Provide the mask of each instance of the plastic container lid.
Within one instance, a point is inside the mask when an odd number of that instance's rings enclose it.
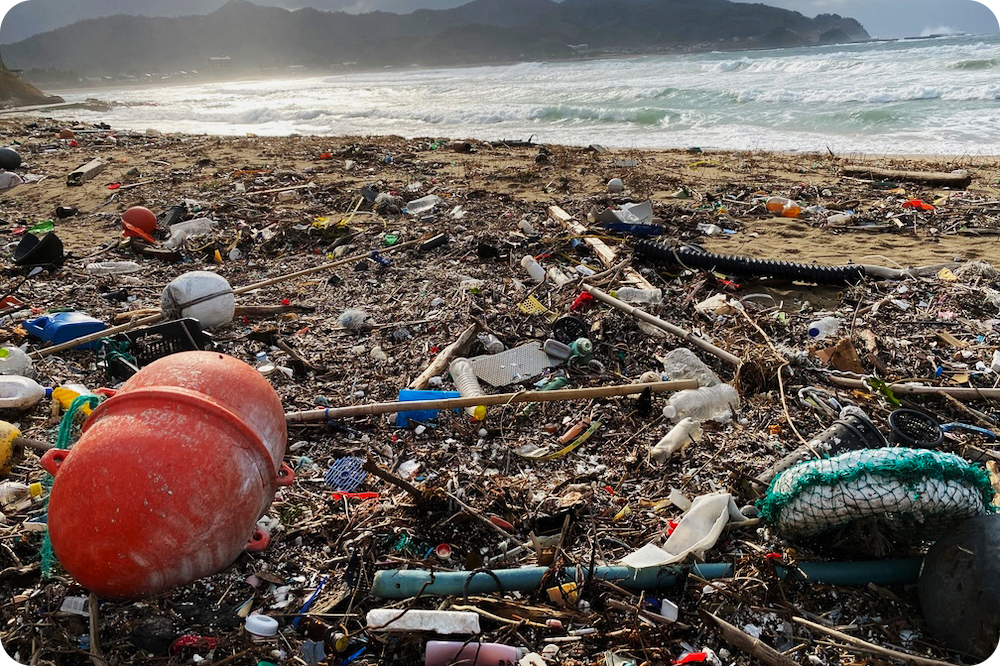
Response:
[[[271,617],[259,614],[251,614],[246,618],[245,627],[247,632],[259,637],[268,637],[276,635],[278,628],[278,621]]]

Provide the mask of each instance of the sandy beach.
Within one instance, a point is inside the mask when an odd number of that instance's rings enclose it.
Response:
[[[661,465],[648,452],[673,424],[660,416],[665,397],[654,397],[651,411],[630,396],[550,403],[526,417],[513,405],[493,407],[483,423],[451,411],[420,427],[394,428],[381,416],[289,425],[287,463],[296,469],[296,484],[280,490],[270,511],[271,546],[260,554],[244,554],[222,571],[138,603],[106,601],[92,622],[101,640],[83,645],[88,618],[61,610],[64,599],[88,596],[64,569],[43,578],[39,556],[42,536],[11,515],[0,529],[0,580],[14,595],[2,611],[4,648],[23,663],[190,663],[194,654],[228,664],[307,663],[304,650],[335,628],[366,649],[352,664],[414,664],[422,659],[423,637],[365,633],[365,612],[390,603],[367,593],[375,570],[407,567],[440,571],[618,562],[630,552],[663,538],[684,512],[669,503],[672,488],[691,498],[725,490],[739,507],[751,506],[763,491],[752,479],[836,419],[801,397],[809,387],[862,409],[883,429],[893,406],[872,388],[848,388],[835,378],[910,379],[935,388],[995,388],[997,375],[987,369],[1000,340],[1000,296],[990,264],[1000,259],[1000,160],[993,158],[580,148],[538,144],[514,146],[449,137],[228,137],[116,131],[61,120],[3,116],[0,134],[21,155],[24,184],[0,194],[0,232],[8,234],[5,290],[25,305],[3,321],[3,341],[43,349],[19,324],[58,309],[82,310],[110,325],[158,312],[161,289],[184,272],[210,269],[235,288],[353,256],[347,264],[239,295],[236,305],[279,307],[264,316],[242,315],[212,331],[217,350],[256,366],[261,351],[281,370],[267,375],[287,412],[391,401],[472,325],[510,348],[550,337],[552,320],[567,314],[587,281],[574,267],[589,267],[602,290],[644,281],[663,291],[663,303],[641,307],[734,355],[741,368],[699,348],[698,355],[741,395],[736,419],[704,423],[704,437]],[[708,610],[784,653],[782,664],[849,664],[870,653],[794,618],[812,620],[884,650],[899,650],[949,664],[959,659],[928,627],[914,582],[847,586],[778,579],[772,564],[921,557],[928,539],[872,544],[849,534],[839,543],[785,540],[755,522],[752,527],[730,526],[704,559],[735,564],[736,576],[709,582],[692,575],[680,588],[640,595],[609,584],[588,583],[585,607],[565,608],[542,590],[452,598],[450,604],[482,610],[483,640],[549,651],[555,664],[669,664],[687,652],[712,651],[724,665],[754,662],[697,615]],[[695,244],[712,253],[821,265],[867,264],[895,269],[949,264],[951,272],[825,285],[656,264],[634,253],[636,238],[613,233],[587,218],[617,205],[648,202],[666,245]],[[597,364],[561,368],[572,388],[626,384],[663,367],[662,357],[684,341],[644,325],[613,307],[598,303],[578,312]],[[187,239],[172,259],[138,254],[122,235],[121,213],[136,205],[160,215],[186,200],[189,218],[208,217],[219,223],[209,235]],[[420,487],[417,497],[372,475],[358,489],[380,493],[374,500],[331,499],[324,472],[344,456],[366,456]],[[36,359],[34,369],[42,385],[116,386],[91,351],[76,350]],[[898,396],[939,423],[966,421],[998,433],[995,402],[935,395]],[[68,255],[64,263],[31,275],[9,258],[25,230],[50,219]],[[54,443],[59,419],[44,400],[24,414],[10,414],[26,437]],[[982,436],[956,430],[939,447],[978,465],[1000,457]],[[522,454],[527,443],[554,453],[556,438],[583,419],[601,426],[577,450],[543,459]],[[557,551],[502,556],[507,543],[496,526],[527,542],[555,519]],[[241,607],[279,618],[281,641],[253,643],[242,630]],[[525,254],[570,276],[568,284],[533,283],[519,262]],[[43,481],[37,450],[18,450],[10,478]],[[643,610],[646,597],[667,597],[680,607],[679,625]],[[88,263],[135,260],[141,269],[119,277],[88,273]],[[768,196],[793,198],[804,210],[798,218],[778,217],[763,207]],[[842,326],[830,339],[809,339],[809,322],[834,314]],[[106,167],[80,186],[67,186],[67,174],[98,158]],[[919,180],[932,173],[970,176],[968,187],[928,186]],[[694,306],[718,293],[740,305],[705,315]],[[431,194],[442,200],[430,213],[404,212],[408,202]],[[908,178],[864,177],[854,167],[910,172]],[[346,309],[364,310],[366,326],[344,326]],[[475,335],[463,354],[485,355],[486,342]],[[534,388],[527,382],[486,388],[489,394]],[[597,239],[616,255],[610,267],[593,248]],[[437,544],[450,545],[451,559],[427,559]],[[444,233],[445,244],[421,250],[418,243]],[[587,231],[560,223],[555,206]],[[441,599],[420,598],[417,607],[438,609]],[[327,664],[347,663],[344,653],[327,653]],[[291,626],[309,599],[308,622]],[[78,214],[58,219],[57,207],[74,208]],[[623,192],[608,192],[611,179],[621,179]],[[532,295],[542,310],[519,308]],[[453,388],[446,370],[436,388]]]

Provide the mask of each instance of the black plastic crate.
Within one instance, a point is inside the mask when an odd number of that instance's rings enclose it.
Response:
[[[158,359],[183,351],[203,350],[214,345],[211,336],[203,331],[198,320],[191,318],[183,318],[133,330],[113,336],[102,342],[101,356],[103,365],[108,375],[116,379],[126,379],[134,374],[142,367]]]

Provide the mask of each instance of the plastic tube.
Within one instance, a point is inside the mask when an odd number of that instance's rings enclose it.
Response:
[[[399,599],[410,598],[418,594],[434,596],[452,596],[508,591],[530,591],[538,588],[544,575],[550,570],[546,567],[525,567],[504,570],[451,571],[385,570],[376,572],[371,589],[373,597]],[[775,567],[780,579],[804,579],[814,583],[840,585],[882,585],[915,583],[920,570],[921,557],[898,560],[823,562],[802,562],[794,569],[782,566]],[[597,566],[593,573],[595,578],[614,582],[621,587],[633,590],[649,590],[673,587],[689,571],[705,580],[733,576],[733,565],[726,563],[705,563],[688,566],[670,565],[637,569],[621,566]],[[567,567],[562,580],[575,580],[577,567]],[[584,575],[589,571],[583,566]]]
[[[675,247],[645,239],[636,243],[635,254],[662,263],[723,272],[728,274],[795,279],[822,284],[835,284],[854,283],[860,281],[866,274],[865,268],[859,265],[827,266],[758,259],[749,257],[733,255],[723,255],[706,252],[687,246]]]
[[[463,357],[453,359],[448,369],[462,398],[483,396],[483,392],[469,360]],[[477,405],[464,408],[468,414],[477,420],[485,419],[487,409],[485,405]]]

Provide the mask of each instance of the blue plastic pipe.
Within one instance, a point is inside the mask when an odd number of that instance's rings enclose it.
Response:
[[[515,569],[435,572],[420,570],[383,570],[375,574],[371,594],[377,598],[400,599],[418,596],[454,596],[502,591],[529,591],[537,589],[549,568],[543,567],[524,567]],[[811,582],[841,585],[865,585],[872,583],[883,585],[916,582],[921,562],[920,558],[902,560],[843,562],[803,562],[795,569],[776,566],[779,579],[805,579]],[[624,588],[634,590],[649,590],[673,587],[687,571],[707,580],[733,576],[733,565],[726,563],[707,563],[690,565],[671,565],[638,569],[621,566],[599,566],[594,569],[594,578],[612,582]],[[555,584],[576,580],[576,567],[567,567]]]

